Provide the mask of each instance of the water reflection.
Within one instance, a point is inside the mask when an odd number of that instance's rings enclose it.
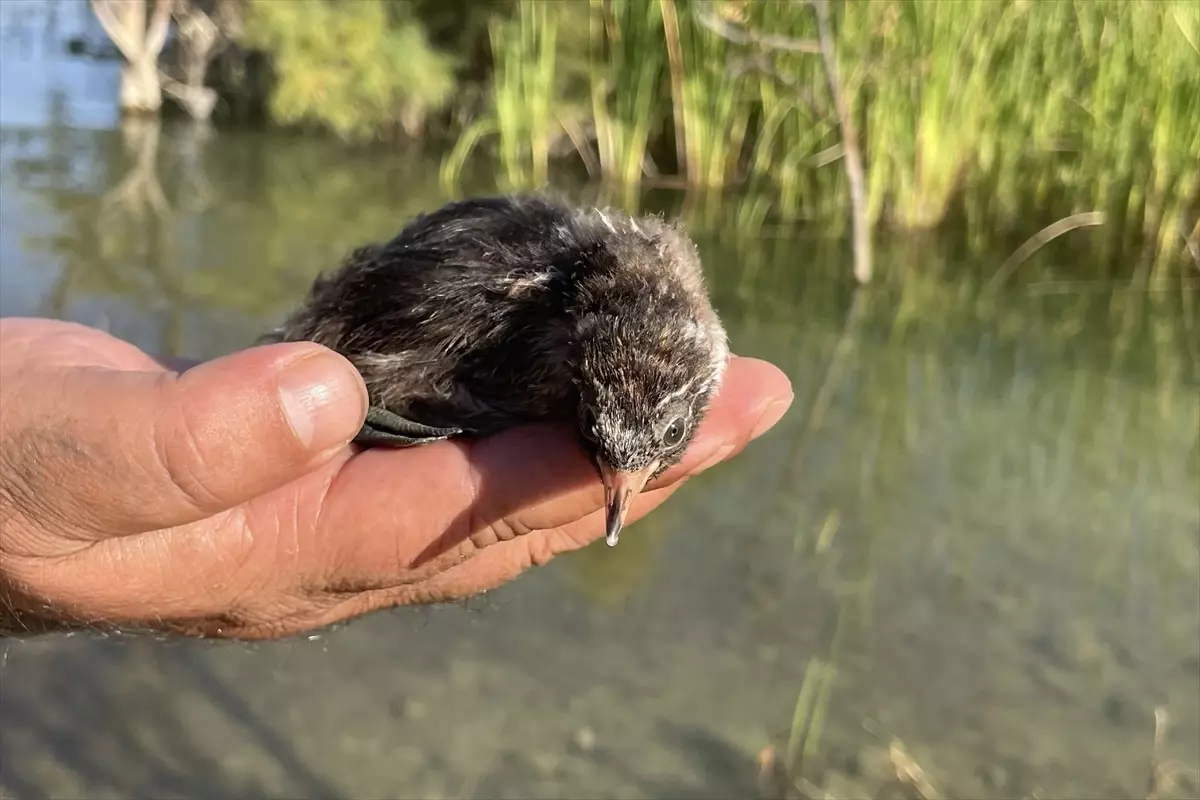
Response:
[[[17,796],[733,797],[760,791],[755,755],[767,744],[801,765],[805,781],[835,797],[885,796],[895,788],[894,736],[942,795],[965,797],[1145,797],[1157,705],[1172,718],[1162,755],[1194,767],[1200,746],[1200,459],[1195,296],[1173,293],[984,293],[973,276],[1008,253],[965,250],[949,239],[881,244],[878,287],[855,295],[841,243],[770,223],[759,204],[657,195],[616,201],[680,208],[692,220],[737,351],[772,359],[791,374],[798,396],[795,412],[736,462],[697,479],[614,549],[594,547],[462,607],[386,612],[321,637],[256,647],[67,639],[6,644],[0,678],[0,791]],[[445,202],[434,162],[408,153],[346,152],[320,140],[169,125],[81,126],[62,93],[41,124],[11,123],[8,94],[0,134],[0,311],[49,314],[104,326],[154,352],[210,356],[246,345],[352,245],[390,235],[412,214]],[[1029,282],[1077,256],[1058,243],[1021,268]],[[1173,795],[1194,797],[1200,785],[1184,770]]]

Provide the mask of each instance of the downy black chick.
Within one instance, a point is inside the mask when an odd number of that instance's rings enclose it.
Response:
[[[534,195],[457,201],[416,219],[388,243],[363,246],[350,253],[337,271],[317,278],[304,304],[262,341],[312,340],[342,353],[360,370],[369,391],[371,409],[356,442],[366,445],[412,446],[460,435],[485,436],[524,422],[572,420],[602,476],[606,494],[607,542],[615,546],[632,498],[652,479],[680,460],[722,379],[728,356],[726,333],[709,301],[696,248],[680,228],[657,217],[634,218],[609,210],[577,209]]]

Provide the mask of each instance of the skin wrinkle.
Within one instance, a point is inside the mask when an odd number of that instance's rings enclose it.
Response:
[[[332,504],[329,499],[343,480],[345,466],[367,451],[357,445],[341,448],[346,451],[346,456],[329,464],[330,470],[323,482],[311,490],[304,503],[295,503],[291,510],[295,521],[293,530],[297,538],[295,556],[298,563],[304,552],[298,541],[303,531],[317,532],[329,529],[328,515]],[[317,560],[325,567],[318,573],[303,577],[294,589],[298,597],[320,600],[324,598],[331,583],[339,580],[356,581],[351,577],[345,577],[345,571],[352,561],[340,546],[345,540],[339,538],[332,542],[334,546],[322,552],[324,557]],[[299,521],[307,515],[311,520],[307,526]],[[312,509],[310,514],[301,506],[307,506]],[[401,541],[398,536],[395,541],[398,548]],[[319,545],[323,541],[317,537],[316,541]]]
[[[52,627],[88,627],[88,615],[79,609],[86,608],[88,596],[86,592],[79,598],[50,597],[48,593],[35,588],[46,583],[54,587],[54,568],[37,559],[28,559],[22,564],[9,564],[3,573],[4,581],[0,585],[0,596],[5,596],[5,605],[19,617],[25,616],[36,622],[43,623]],[[51,575],[49,582],[38,578],[44,575]]]
[[[468,471],[472,484],[467,536],[481,549],[499,541],[509,541],[520,536],[524,536],[540,529],[524,524],[516,514],[520,511],[503,514],[484,506],[484,499],[490,495],[486,490],[486,477],[480,465],[485,459],[474,456],[489,445],[485,441],[474,443],[471,448],[471,455],[466,460]],[[589,504],[594,500],[597,507],[600,507],[600,497],[595,486],[589,495]],[[486,532],[492,532],[492,541],[481,535]]]
[[[0,507],[4,512],[3,524],[0,528],[0,555],[10,551],[13,543],[12,529],[21,518],[27,519],[27,511],[24,507],[32,496],[24,481],[10,480],[0,480]],[[0,445],[0,475],[9,476],[20,472],[13,464],[13,458],[11,454],[11,439],[4,445]]]
[[[442,533],[412,559],[411,566],[419,569],[463,560],[463,542],[469,542],[473,552],[486,545],[486,537],[482,543],[476,538],[481,532],[490,530],[494,522],[486,512],[483,503],[486,477],[480,467],[480,460],[477,456],[485,442],[474,442],[462,440],[453,440],[449,443],[455,448],[455,454],[459,462],[451,468],[457,468],[463,477],[461,485],[465,484],[467,491],[465,502],[468,514],[448,521]]]
[[[486,479],[478,459],[469,456],[478,452],[481,448],[477,446],[470,446],[470,452],[465,459],[464,482],[468,489],[468,505],[471,511],[467,521],[467,536],[477,548],[480,544],[473,538],[476,532],[489,526],[481,507],[481,499],[484,495],[484,485]]]
[[[40,573],[52,576],[44,584],[70,586],[69,576],[74,573],[120,576],[135,572],[142,564],[161,565],[179,559],[181,555],[190,563],[203,564],[212,562],[207,553],[230,554],[231,550],[218,546],[214,538],[206,537],[209,546],[202,546],[192,553],[178,551],[190,543],[194,548],[197,540],[187,536],[196,532],[193,525],[124,537],[103,539],[89,544],[87,551],[69,559],[65,558],[52,565],[35,560]],[[168,619],[179,615],[165,610],[173,605],[189,603],[184,598],[197,591],[206,596],[191,604],[195,611],[186,615],[190,618],[198,615],[218,613],[222,609],[235,604],[239,595],[252,595],[254,590],[246,585],[241,592],[231,591],[227,594],[214,594],[207,579],[208,573],[214,571],[220,574],[237,574],[221,569],[219,558],[216,567],[201,573],[186,571],[184,581],[180,582],[161,571],[146,573],[144,581],[159,588],[158,594],[148,590],[144,596],[160,598],[148,604],[133,621],[149,622],[161,618]],[[89,600],[94,605],[119,607],[122,601],[120,592],[129,589],[127,581],[101,581],[88,594],[71,598],[70,606],[84,606]],[[114,587],[119,590],[115,598],[109,594]]]
[[[387,578],[376,575],[364,576],[346,575],[344,571],[353,560],[348,558],[337,559],[335,548],[329,570],[315,580],[305,581],[296,592],[303,597],[324,600],[331,596],[336,597],[352,591],[364,591],[387,590],[421,581],[441,571],[458,560],[453,552],[437,554],[424,564],[414,559],[406,559],[402,551],[405,541],[403,537],[397,536],[392,539],[395,549],[392,568],[387,571]],[[326,499],[339,481],[339,471],[327,481],[315,500],[316,506],[314,530],[325,529],[329,504]],[[448,442],[461,449],[467,445],[461,442]],[[357,457],[361,452],[350,457]]]
[[[587,540],[575,537],[575,532],[584,530],[586,523],[602,527],[604,516],[603,508],[598,508],[580,519],[583,524],[547,537],[528,537],[494,546],[500,549],[508,565],[504,572],[506,577],[513,577],[528,568],[547,564],[559,555],[587,544]],[[423,587],[434,601],[451,599],[457,595],[463,586],[472,585],[472,579],[466,575],[472,569],[472,563],[467,563],[434,579]],[[673,484],[644,492],[635,499],[634,511],[651,505],[661,503],[675,493],[686,480],[680,480]]]
[[[201,515],[221,506],[220,499],[193,476],[202,470],[201,448],[194,428],[183,408],[171,404],[157,415],[152,428],[153,451],[156,459],[155,467],[179,493],[182,499]],[[188,463],[201,463],[201,469],[189,468]],[[160,380],[157,389],[162,390],[166,381]]]
[[[238,588],[233,577],[240,573],[240,565],[236,565],[231,569],[213,570],[210,578],[209,571],[197,575],[201,580],[194,581],[195,590],[202,600],[201,604],[211,608],[238,607],[240,597],[251,593],[251,587]],[[203,531],[193,529],[184,534],[193,539],[206,540],[198,549],[217,550],[212,536],[205,535]],[[223,552],[216,562],[223,567],[227,557]],[[168,573],[164,570],[159,573],[164,582],[168,579]],[[171,588],[169,584],[164,587],[164,593]]]
[[[341,624],[367,613],[397,606],[445,603],[457,601],[460,597],[454,591],[455,583],[446,581],[446,576],[452,576],[472,563],[472,557],[477,551],[464,554],[459,562],[429,580],[392,587],[377,588],[346,599],[317,618],[321,626]],[[463,548],[473,548],[473,544],[468,540],[462,543]],[[528,541],[520,538],[514,544]],[[505,552],[517,554],[513,549]],[[470,594],[484,594],[477,591]]]
[[[44,525],[49,520],[62,519],[59,528],[64,535],[75,538],[75,530],[106,536],[115,533],[98,525],[78,500],[85,498],[102,498],[105,494],[94,487],[93,475],[111,475],[114,465],[111,459],[101,459],[98,449],[66,437],[60,430],[43,429],[36,426],[19,426],[15,436],[16,446],[11,441],[0,447],[0,464],[9,459],[10,467],[1,474],[18,476],[18,488],[14,494],[10,483],[0,484],[0,501],[7,496],[25,519],[40,519]],[[68,503],[54,502],[63,493],[60,485],[46,485],[50,474],[71,475],[78,481],[67,496]],[[168,476],[170,483],[187,497],[187,492],[179,484],[167,465],[168,457],[160,453],[154,458],[159,468],[148,471]],[[63,371],[57,370],[41,381],[44,387],[51,388],[63,381]],[[131,462],[144,469],[146,459],[133,458]],[[126,440],[118,434],[113,438],[119,447]],[[21,454],[14,462],[9,455],[14,449]],[[165,437],[155,435],[156,443],[165,441]],[[188,497],[189,502],[196,506],[196,498]],[[64,466],[56,469],[52,466],[57,463]]]
[[[519,523],[516,519],[510,519],[487,508],[483,500],[486,495],[483,488],[485,479],[483,473],[477,468],[475,459],[468,459],[468,472],[472,477],[473,486],[469,504],[470,511],[464,523],[456,523],[451,529],[458,527],[472,543],[478,550],[500,541],[509,541],[519,536],[529,533],[532,529]],[[452,539],[459,538],[453,535]]]
[[[187,526],[192,536],[205,545],[202,549],[213,553],[216,566],[211,580],[206,573],[199,589],[207,594],[210,601],[216,608],[224,603],[236,608],[243,600],[271,590],[272,580],[248,568],[253,562],[253,554],[257,541],[243,508],[234,508],[224,517],[215,531],[206,535],[202,528]]]
[[[113,576],[128,576],[125,566],[132,564],[136,568],[142,563],[159,564],[155,554],[168,552],[153,543],[154,536],[136,536],[97,540],[88,550],[85,557],[65,563],[58,579],[60,600],[65,595],[71,606],[92,608],[103,615],[120,614],[121,594],[132,588],[146,598],[138,616],[147,620],[152,620],[162,615],[164,606],[163,590],[181,588],[164,580],[161,571],[152,569],[143,573],[139,582],[131,585],[128,581],[113,580]],[[64,578],[69,578],[72,573],[96,576],[91,582],[82,586]],[[159,593],[150,590],[157,587]],[[110,576],[105,581],[102,576]]]
[[[403,577],[376,577],[342,578],[332,590],[328,583],[321,587],[312,587],[322,594],[340,594],[353,590],[384,591],[412,586],[437,576],[469,560],[483,550],[521,538],[540,529],[526,525],[516,516],[500,514],[484,505],[488,493],[485,488],[486,477],[479,466],[485,459],[478,456],[480,448],[487,446],[486,441],[473,442],[457,440],[447,443],[456,448],[456,454],[462,461],[446,469],[459,469],[464,478],[458,486],[467,488],[468,514],[447,526],[444,532],[418,557],[410,561]],[[601,509],[599,484],[590,491],[589,503],[599,514]],[[404,558],[398,549],[395,559],[397,567],[404,567]],[[397,538],[398,548],[402,540]]]
[[[294,503],[290,508],[290,525],[283,526],[283,530],[288,532],[289,541],[285,544],[281,541],[284,535],[277,527],[277,537],[276,546],[277,552],[282,550],[288,564],[296,563],[304,550],[300,540],[301,532],[306,526],[301,512],[303,503]],[[242,525],[246,533],[253,543],[254,535],[248,521]],[[318,510],[331,482],[326,481],[321,498],[313,501],[318,504]],[[240,515],[245,519],[245,512]]]
[[[358,454],[359,448],[351,447],[352,454],[340,462],[335,464],[335,469],[329,473],[329,477],[314,491],[315,496],[309,501],[315,505],[312,515],[311,529],[315,531],[325,530],[328,522],[327,518],[328,510],[331,505],[328,498],[333,491],[343,473],[341,468]],[[337,559],[337,550],[335,549],[327,561],[329,572],[335,574],[343,568]],[[300,502],[293,505],[293,513],[298,521],[301,513]],[[327,581],[332,575],[320,575],[321,580]],[[294,528],[298,537],[302,527],[298,525]]]

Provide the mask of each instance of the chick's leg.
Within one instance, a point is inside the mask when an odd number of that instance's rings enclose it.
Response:
[[[460,428],[437,428],[412,421],[380,407],[370,406],[365,421],[359,433],[353,441],[357,444],[365,446],[378,446],[407,447],[431,443],[464,433]]]

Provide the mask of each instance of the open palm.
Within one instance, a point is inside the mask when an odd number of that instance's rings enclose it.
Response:
[[[310,342],[253,348],[176,373],[128,343],[82,325],[39,319],[4,319],[0,325],[0,598],[18,624],[41,628],[62,624],[134,625],[193,634],[268,638],[307,630],[386,606],[457,599],[495,587],[530,567],[603,537],[602,488],[593,467],[567,428],[551,425],[524,426],[478,442],[452,441],[406,450],[362,450],[348,443],[365,416],[365,391],[348,361]],[[638,497],[629,519],[638,519],[664,501],[688,477],[730,456],[779,419],[791,400],[790,386],[778,369],[758,360],[734,358],[724,387],[684,460]]]

